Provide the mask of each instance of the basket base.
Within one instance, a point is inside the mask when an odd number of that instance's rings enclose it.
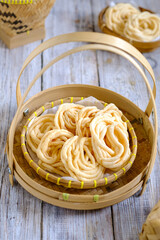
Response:
[[[128,191],[127,191],[119,196],[118,196],[114,198],[103,201],[89,203],[73,202],[69,200],[67,200],[67,201],[60,198],[56,198],[49,196],[48,195],[44,193],[39,191],[32,186],[31,186],[27,183],[20,177],[16,171],[14,171],[14,175],[16,179],[23,188],[35,197],[43,201],[53,205],[56,206],[69,209],[76,210],[92,210],[101,209],[118,203],[132,196],[140,190],[142,186],[143,182],[144,181],[140,181],[138,184]]]
[[[45,28],[43,25],[43,27],[35,29],[27,33],[26,32],[19,35],[13,36],[15,37],[10,37],[9,35],[4,32],[4,30],[0,29],[0,38],[5,44],[9,49],[17,48],[17,47],[25,45],[31,43],[35,41],[41,40],[45,38]]]

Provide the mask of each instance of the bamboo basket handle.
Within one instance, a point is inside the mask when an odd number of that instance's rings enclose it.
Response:
[[[71,50],[54,59],[38,73],[29,86],[24,95],[23,98],[20,103],[14,118],[11,125],[9,133],[9,166],[11,170],[12,174],[10,176],[10,181],[13,186],[13,160],[12,156],[13,148],[13,141],[15,130],[16,127],[18,114],[19,114],[24,101],[28,93],[38,78],[52,65],[56,62],[69,55],[76,52],[89,49],[94,49],[94,50],[98,49],[103,50],[108,50],[116,53],[121,55],[126,58],[135,65],[143,77],[146,84],[150,93],[155,116],[154,120],[155,124],[155,137],[153,141],[153,156],[157,155],[156,154],[157,131],[157,115],[155,103],[153,94],[151,88],[145,75],[143,71],[134,59],[126,53],[117,48],[98,44],[92,44],[88,45],[82,46],[81,47],[74,49]],[[154,156],[153,159],[150,163],[144,182],[143,188],[143,192],[145,188],[145,184],[151,172],[152,168],[154,164],[154,158],[155,160]]]
[[[51,47],[65,43],[72,42],[83,42],[98,43],[108,45],[115,47],[124,51],[139,61],[145,68],[148,71],[152,78],[154,84],[153,87],[153,94],[155,99],[156,93],[156,88],[154,74],[152,69],[150,65],[144,56],[134,47],[132,45],[121,39],[116,37],[101,33],[85,32],[77,32],[79,33],[74,33],[66,34],[54,37],[48,40],[41,44],[35,49],[32,52],[27,58],[24,63],[20,72],[20,74],[17,83],[16,94],[17,100],[17,104],[18,106],[22,98],[21,96],[20,83],[20,79],[22,74],[24,70],[27,66],[34,58],[45,50]],[[150,99],[146,109],[145,112],[149,117],[150,115],[153,107],[151,99]]]

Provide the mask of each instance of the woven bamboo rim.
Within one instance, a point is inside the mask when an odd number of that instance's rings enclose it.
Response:
[[[120,38],[128,42],[138,49],[142,52],[149,52],[159,47],[160,47],[160,40],[159,40],[152,42],[143,42],[132,40],[113,31],[106,26],[104,19],[104,15],[106,11],[109,6],[108,6],[103,9],[102,10],[99,14],[98,18],[98,22],[99,28],[103,31],[101,32],[106,33]],[[151,13],[155,13],[147,9],[140,7],[139,6],[139,10],[142,12],[147,11]]]
[[[53,106],[56,106],[65,103],[70,103],[82,100],[84,98],[82,97],[72,97],[68,98],[60,99],[59,100],[45,104],[34,112],[28,119],[24,126],[22,130],[21,137],[21,146],[23,154],[25,158],[29,164],[40,176],[44,178],[48,181],[55,183],[58,185],[62,185],[69,188],[77,188],[82,189],[95,188],[109,184],[115,181],[127,172],[131,167],[135,159],[137,151],[137,138],[134,129],[128,119],[123,115],[122,116],[122,120],[127,123],[127,127],[130,135],[132,144],[131,145],[131,155],[126,165],[118,171],[114,173],[109,175],[109,176],[99,180],[95,180],[87,182],[83,181],[80,182],[63,179],[60,177],[58,177],[53,173],[46,171],[40,167],[39,166],[32,158],[27,150],[26,143],[26,138],[25,138],[28,126],[28,125],[32,119],[41,115],[45,110],[53,108]],[[108,104],[101,101],[105,107]]]
[[[149,177],[154,164],[156,152],[157,134],[157,113],[154,99],[156,90],[154,73],[150,65],[143,55],[132,46],[126,42],[113,36],[109,36],[104,34],[96,33],[73,33],[55,37],[45,42],[35,49],[29,56],[24,63],[22,68],[20,74],[17,84],[17,98],[18,108],[14,118],[11,125],[9,133],[8,142],[9,149],[8,150],[8,159],[10,172],[9,179],[13,186],[14,161],[13,148],[13,144],[15,131],[17,124],[23,117],[23,111],[25,110],[26,104],[24,104],[24,101],[31,88],[38,78],[51,66],[55,63],[67,56],[76,52],[90,49],[95,50],[101,50],[110,51],[119,54],[127,59],[135,66],[142,76],[148,88],[151,97],[147,106],[145,112],[141,111],[144,120],[148,122],[149,121],[147,116],[149,116],[153,107],[154,115],[154,119],[155,133],[152,139],[152,145],[151,156],[147,169],[145,177],[143,180],[142,193],[143,193],[145,189],[146,183]],[[57,57],[48,64],[38,73],[29,86],[24,95],[23,98],[21,97],[20,86],[20,78],[22,73],[26,67],[31,61],[35,57],[46,49],[63,43],[70,42],[81,42],[79,41],[85,42],[98,43],[96,44],[91,44],[82,46],[78,48],[73,49]],[[153,92],[152,91],[146,76],[144,72],[140,66],[133,58],[133,57],[139,61],[148,71],[152,78],[154,83]],[[47,89],[49,90],[43,92],[41,101],[46,98],[45,103],[47,100],[47,95],[48,93],[51,99],[51,90]],[[36,107],[34,102],[40,94],[36,95],[27,104],[31,101],[34,106]],[[122,199],[121,191],[117,191],[118,196],[116,201]],[[133,181],[128,190],[132,191],[135,186]],[[22,178],[26,176],[21,173],[24,171],[19,171]],[[34,184],[33,189],[32,193],[34,194],[36,184]],[[96,96],[97,95],[95,91],[97,87],[93,87]],[[17,170],[18,166],[15,160],[16,168]],[[45,199],[49,202],[49,201],[46,195]],[[135,105],[133,103],[132,106],[135,110],[137,109],[133,107]],[[66,95],[65,90],[62,94]],[[128,100],[126,100],[126,108],[127,104]],[[125,53],[124,50],[124,45],[125,47]],[[124,98],[121,96],[122,100]],[[125,197],[128,195],[126,193]],[[111,205],[111,199],[110,202]]]

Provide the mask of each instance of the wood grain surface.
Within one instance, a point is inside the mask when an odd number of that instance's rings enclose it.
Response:
[[[16,95],[15,93],[16,83],[21,66],[27,56],[34,48],[40,44],[40,41],[12,50],[8,50],[0,40],[0,239],[4,240],[8,239],[39,240],[37,239],[51,240],[79,240],[83,239],[92,240],[133,240],[138,239],[138,234],[141,230],[142,225],[151,209],[157,202],[160,198],[160,132],[159,135],[157,157],[150,181],[147,186],[146,192],[140,197],[134,196],[114,206],[99,210],[93,211],[75,211],[61,208],[50,205],[37,199],[24,190],[19,184],[15,183],[13,189],[9,183],[6,157],[4,153],[6,138],[9,127],[16,110]],[[29,96],[33,95],[39,91],[52,86],[74,83],[80,83],[98,85],[115,91],[127,97],[144,110],[147,104],[149,97],[148,93],[142,79],[137,71],[131,64],[121,57],[114,54],[98,51],[96,52],[88,51],[86,52],[78,53],[63,60],[47,71],[41,79],[36,84],[33,88]],[[57,0],[46,21],[46,39],[60,34],[77,31],[100,31],[97,24],[98,14],[107,4],[107,0]],[[29,82],[38,71],[54,57],[66,50],[78,45],[79,43],[67,44],[46,51],[37,57],[29,66],[23,75],[21,87],[23,93]],[[160,48],[153,52],[144,54],[150,63],[155,73],[157,86],[157,98],[156,100],[159,120],[160,118]],[[159,0],[139,0],[135,1],[140,5],[160,13],[160,7]]]

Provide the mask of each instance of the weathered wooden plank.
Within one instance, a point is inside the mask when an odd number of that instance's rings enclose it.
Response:
[[[76,211],[55,207],[44,203],[43,206],[43,239],[48,239],[52,236],[53,239],[59,240],[64,239],[64,240],[71,239],[71,240],[86,239],[90,240],[93,239],[106,239],[108,240],[113,239],[113,234],[111,226],[112,226],[112,220],[109,212],[110,208],[100,210],[92,211]]]
[[[96,60],[96,56],[94,52],[82,52],[68,57],[58,63],[47,71],[44,75],[43,79],[45,80],[43,85],[45,89],[46,88],[51,86],[67,84],[74,83],[80,83],[97,85],[98,83],[97,71]],[[53,36],[62,34],[70,32],[81,31],[87,31],[92,30],[92,18],[91,5],[89,1],[68,1],[64,1],[59,2],[57,1],[51,13],[48,18],[46,23],[47,33],[47,39]],[[46,51],[43,55],[43,63],[46,64],[50,60],[60,54],[72,48],[81,45],[78,43],[73,43],[69,44],[64,44],[51,49]],[[60,24],[63,20],[65,23],[60,26]],[[63,2],[63,9],[62,7],[62,3]]]
[[[0,96],[0,109],[1,107],[0,116],[0,154],[1,158],[0,163],[0,239],[7,239],[11,240],[20,238],[21,239],[40,239],[41,231],[40,232],[41,220],[41,202],[26,192],[20,185],[15,183],[14,187],[12,188],[9,182],[8,176],[7,165],[7,160],[4,156],[4,151],[7,134],[11,121],[15,113],[16,109],[16,95],[15,91],[17,78],[20,71],[21,66],[25,59],[28,55],[40,42],[34,43],[27,46],[22,47],[12,50],[8,50],[0,41],[0,87],[1,91]],[[29,82],[33,77],[37,70],[39,70],[41,66],[41,57],[39,57],[24,74],[22,84],[22,90],[26,89]],[[40,85],[36,84],[36,86],[32,90],[32,94],[36,93],[37,89],[41,89]]]

